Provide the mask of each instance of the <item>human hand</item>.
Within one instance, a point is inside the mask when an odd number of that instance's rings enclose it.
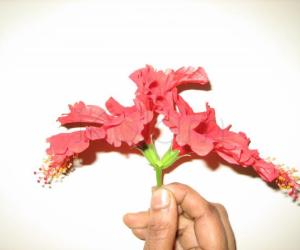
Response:
[[[124,222],[132,231],[136,237],[145,241],[144,250],[181,250],[190,249],[221,250],[232,250],[236,249],[235,241],[226,210],[222,205],[215,203],[211,203],[207,201],[199,194],[188,186],[177,183],[173,183],[162,187],[153,191],[152,196],[150,210],[136,213],[129,213],[124,216]]]

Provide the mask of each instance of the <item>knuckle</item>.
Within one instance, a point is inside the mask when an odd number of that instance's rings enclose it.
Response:
[[[168,185],[184,188],[186,188],[189,187],[185,184],[178,182],[173,182],[169,184]]]
[[[210,215],[213,214],[215,214],[217,211],[216,207],[210,203],[208,202],[205,208],[205,212]]]
[[[148,240],[152,241],[163,240],[167,238],[169,232],[170,226],[171,225],[167,222],[159,223],[151,223],[151,221],[148,225]]]
[[[181,186],[185,185],[178,182],[173,182],[168,185],[177,186]]]
[[[224,207],[225,206],[219,203],[215,203],[214,206],[215,206],[217,210],[220,214],[222,216],[228,217],[228,214],[226,208]]]

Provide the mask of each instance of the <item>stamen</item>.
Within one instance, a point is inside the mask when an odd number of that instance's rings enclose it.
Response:
[[[294,168],[289,168],[282,164],[282,165],[279,166],[279,175],[275,181],[278,186],[281,190],[291,190],[287,193],[295,200],[298,198],[300,189],[300,185],[298,182],[300,178],[294,174],[298,171]]]
[[[55,161],[54,156],[49,156],[45,159],[44,160],[44,165],[41,166],[38,170],[39,171],[34,171],[34,175],[38,175],[37,183],[42,183],[42,187],[45,187],[52,188],[51,184],[54,180],[56,182],[62,180],[64,176],[68,174],[74,168],[73,161],[75,160],[79,162],[78,158],[77,160],[77,155],[73,155],[75,156],[70,156],[66,157],[59,161]]]
[[[268,162],[273,163],[276,168],[277,166],[278,172],[278,176],[275,180],[275,182],[280,189],[283,190],[288,191],[288,195],[292,197],[295,201],[298,198],[300,190],[300,182],[299,184],[300,177],[295,174],[299,171],[294,167],[289,167],[285,164],[279,163],[275,157],[269,157],[265,159]]]

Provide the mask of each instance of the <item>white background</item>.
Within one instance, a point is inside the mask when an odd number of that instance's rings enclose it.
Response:
[[[122,217],[126,212],[148,209],[151,186],[155,183],[154,173],[141,156],[120,154],[112,152],[98,152],[96,162],[79,169],[49,190],[40,188],[32,172],[39,167],[45,154],[45,137],[64,131],[55,121],[60,114],[67,111],[67,104],[82,100],[89,104],[104,106],[105,101],[112,95],[123,104],[130,105],[136,86],[127,78],[131,72],[147,63],[161,69],[185,66],[203,66],[209,75],[212,85],[212,91],[187,91],[183,93],[196,110],[203,110],[206,100],[216,109],[218,120],[222,126],[233,124],[233,131],[244,131],[252,140],[251,147],[260,149],[262,156],[273,156],[290,166],[300,167],[299,153],[300,127],[299,111],[300,51],[300,1],[138,1],[6,1],[0,0],[0,100],[1,114],[0,215],[0,249],[142,249],[143,243],[135,238],[122,222]],[[263,249],[299,249],[300,207],[282,193],[274,191],[258,178],[238,173],[231,167],[221,164],[212,168],[205,161],[197,160],[184,164],[166,176],[165,183],[177,181],[190,185],[209,200],[223,203],[227,208],[236,237],[238,248],[244,250]],[[168,147],[169,134],[164,134],[157,144],[161,152]]]

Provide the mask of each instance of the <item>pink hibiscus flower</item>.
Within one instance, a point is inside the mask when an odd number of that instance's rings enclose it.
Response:
[[[58,121],[64,126],[72,124],[86,126],[82,130],[70,133],[63,133],[55,135],[46,140],[50,145],[46,152],[48,156],[44,166],[41,167],[39,171],[43,177],[39,177],[39,183],[44,178],[44,184],[50,184],[53,179],[58,178],[63,174],[68,173],[72,167],[72,163],[78,154],[83,152],[89,147],[90,141],[104,139],[109,143],[116,147],[120,147],[122,142],[126,143],[130,146],[135,145],[144,140],[143,132],[145,125],[151,121],[153,117],[153,113],[145,108],[144,104],[137,102],[131,107],[124,107],[111,97],[106,103],[106,106],[111,115],[107,114],[104,110],[97,106],[91,105],[87,105],[82,102],[76,103],[73,106],[69,105],[70,112],[58,118]]]
[[[229,125],[225,130],[216,123],[215,110],[206,103],[206,112],[194,112],[187,102],[178,94],[177,87],[190,83],[204,85],[210,83],[203,68],[199,67],[195,69],[191,67],[176,70],[156,71],[152,66],[148,66],[135,71],[130,76],[137,86],[133,105],[128,107],[123,106],[112,97],[107,100],[105,104],[107,111],[95,105],[87,105],[81,101],[69,106],[70,112],[61,116],[58,120],[62,126],[70,127],[81,127],[81,131],[57,134],[47,139],[49,146],[47,153],[48,157],[44,165],[40,169],[41,176],[39,182],[43,179],[45,184],[50,184],[52,180],[68,173],[72,168],[72,163],[75,158],[89,147],[91,141],[100,140],[105,140],[113,146],[118,147],[123,143],[134,146],[141,151],[155,171],[158,186],[163,184],[163,170],[169,167],[183,155],[193,152],[203,157],[213,151],[229,163],[247,167],[251,166],[264,181],[269,182],[274,181],[280,188],[289,190],[289,194],[295,199],[298,197],[299,189],[298,179],[294,176],[295,170],[287,170],[283,167],[263,159],[257,150],[249,148],[250,140],[243,132],[232,132]],[[156,151],[153,141],[156,119],[159,114],[164,115],[163,122],[173,131],[174,137],[169,150],[160,158]]]
[[[201,156],[205,156],[212,151],[216,152],[219,156],[229,163],[239,165],[243,167],[247,167],[252,166],[254,169],[263,180],[267,182],[271,182],[275,180],[279,187],[289,189],[291,189],[290,195],[295,199],[299,196],[297,190],[299,188],[299,184],[297,184],[296,180],[290,173],[285,171],[278,166],[261,158],[258,151],[249,148],[250,140],[245,133],[241,132],[237,133],[230,130],[231,125],[224,129],[221,128],[217,125],[215,115],[215,110],[207,104],[205,112],[195,113],[189,105],[181,97],[177,97],[176,104],[179,110],[178,112],[174,109],[169,111],[168,115],[164,118],[164,123],[173,131],[174,135],[173,147],[177,149],[184,146],[184,154],[188,153],[187,146],[193,152]]]

